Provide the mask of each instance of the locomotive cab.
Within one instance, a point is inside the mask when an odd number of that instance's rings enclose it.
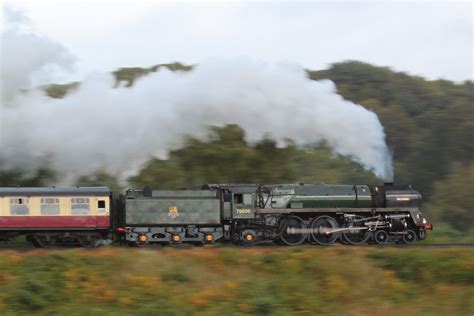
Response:
[[[255,215],[255,193],[232,193],[232,218],[253,218]]]
[[[236,219],[251,219],[255,217],[256,205],[256,192],[260,185],[256,184],[206,184],[202,186],[202,190],[216,190],[220,191],[222,205],[223,219],[227,220]]]

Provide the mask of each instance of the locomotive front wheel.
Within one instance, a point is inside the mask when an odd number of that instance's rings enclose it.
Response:
[[[407,244],[411,244],[415,243],[417,239],[417,235],[416,235],[415,231],[411,230],[409,230],[402,236],[403,243]]]
[[[336,232],[331,234],[331,230],[337,229],[339,226],[335,219],[327,215],[323,215],[316,218],[311,221],[310,226],[311,231],[310,236],[312,242],[321,245],[331,245],[339,238],[340,234]]]
[[[364,217],[359,215],[355,217],[356,222],[351,226],[355,229],[350,229],[342,232],[342,239],[348,243],[348,244],[355,245],[362,244],[366,242],[369,238],[370,237],[370,233],[366,226],[365,226],[363,221],[361,221]],[[359,228],[363,228],[364,229],[359,229]]]
[[[381,245],[386,243],[387,242],[389,237],[387,232],[383,230],[376,230],[373,235],[373,239],[377,245],[378,244]]]
[[[307,229],[307,227],[304,221],[300,217],[296,216],[291,216],[283,219],[280,225],[280,235],[279,240],[284,244],[290,246],[294,246],[302,244],[307,238],[307,233],[303,231]]]

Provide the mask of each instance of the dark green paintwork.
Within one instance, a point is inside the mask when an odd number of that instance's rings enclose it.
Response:
[[[180,225],[184,224],[191,225],[219,225],[221,220],[220,209],[220,201],[216,196],[215,192],[205,191],[183,190],[177,191],[153,191],[152,197],[143,196],[135,191],[127,196],[125,203],[125,216],[127,225]]]
[[[344,207],[357,208],[370,207],[372,204],[372,199],[368,186],[362,185],[326,185],[328,184],[300,185],[288,185],[272,186],[273,191],[272,204],[272,208],[290,208],[294,209],[309,208]]]
[[[242,203],[239,203],[236,198],[237,194],[233,193],[232,213],[232,217],[238,219],[250,218],[254,218],[255,216],[255,193],[243,193],[243,196],[246,196],[247,200],[245,203],[245,199],[244,197]]]

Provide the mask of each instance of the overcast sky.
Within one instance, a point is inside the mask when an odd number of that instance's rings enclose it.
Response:
[[[459,81],[473,78],[473,2],[388,2],[336,1],[326,2],[264,1],[225,2],[110,0],[1,0],[2,4],[18,9],[28,18],[34,31],[62,44],[77,58],[74,75],[69,76],[79,78],[92,71],[110,71],[119,67],[136,66],[145,66],[176,61],[192,64],[216,56],[248,56],[266,61],[288,61],[297,63],[306,68],[321,69],[332,63],[350,59],[360,60],[433,79],[442,78]]]

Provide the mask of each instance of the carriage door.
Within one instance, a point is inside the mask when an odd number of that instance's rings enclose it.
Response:
[[[99,198],[97,201],[97,206],[96,204],[97,210],[97,216],[95,216],[97,220],[97,228],[101,228],[106,227],[110,225],[107,214],[106,202],[105,198]]]

